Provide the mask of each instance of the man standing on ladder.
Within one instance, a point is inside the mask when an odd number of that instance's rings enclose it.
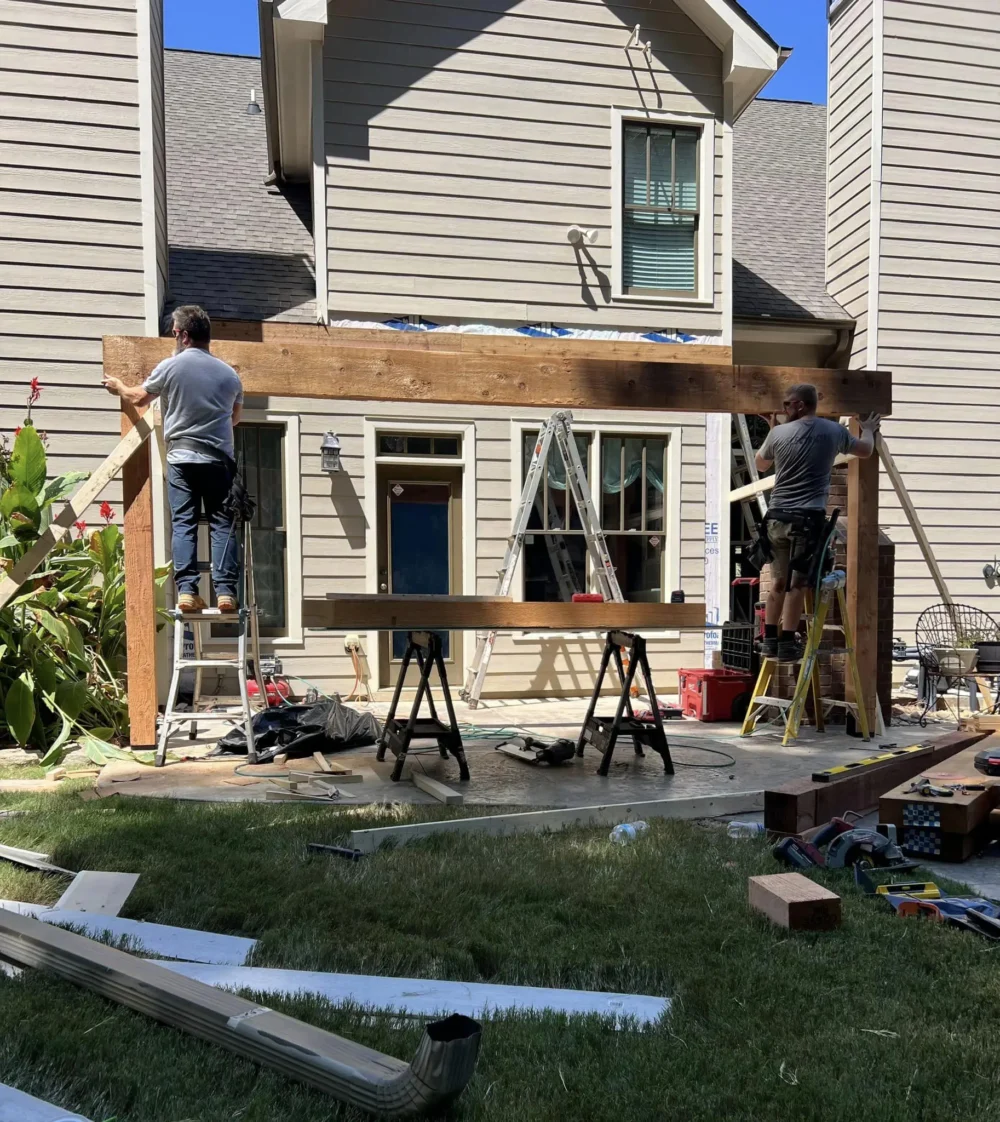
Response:
[[[787,422],[772,428],[755,458],[757,469],[764,472],[775,466],[775,481],[761,539],[765,560],[770,562],[771,584],[765,607],[765,634],[761,655],[791,663],[803,657],[795,636],[803,613],[806,588],[825,524],[832,469],[838,453],[866,459],[872,455],[881,417],[874,413],[860,423],[861,437],[856,439],[842,424],[815,416],[818,400],[816,388],[806,383],[789,387],[782,403]]]
[[[234,430],[242,415],[243,389],[239,377],[231,367],[209,353],[212,323],[204,310],[194,305],[178,307],[173,313],[172,332],[176,341],[175,354],[158,364],[142,386],[128,387],[116,378],[105,378],[103,384],[109,392],[142,409],[159,396],[162,400],[164,433],[167,449],[167,494],[171,514],[173,567],[179,610],[185,613],[203,612],[207,606],[198,593],[198,525],[202,507],[209,522],[212,562],[212,579],[219,609],[224,613],[238,611],[239,539],[234,517],[227,504],[236,474]]]

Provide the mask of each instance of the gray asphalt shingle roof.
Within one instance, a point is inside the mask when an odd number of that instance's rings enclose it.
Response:
[[[734,128],[734,215],[733,256],[734,316],[747,318],[851,320],[844,310],[825,290],[826,158],[826,106],[803,103],[760,99],[750,105]]]
[[[215,317],[255,320],[272,319],[311,322],[315,319],[315,291],[309,186],[269,187],[263,183],[268,174],[264,115],[247,115],[246,109],[252,87],[260,100],[261,68],[257,58],[166,50],[165,55],[165,100],[170,304],[199,303]]]

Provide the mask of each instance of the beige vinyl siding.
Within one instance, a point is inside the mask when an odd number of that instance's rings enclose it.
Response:
[[[117,403],[101,387],[101,336],[112,333],[144,334],[137,50],[135,0],[102,0],[101,5],[0,0],[0,431],[7,435],[23,420],[28,382],[38,376],[43,394],[33,413],[37,426],[48,433],[51,470],[92,470],[115,445],[120,430]],[[106,495],[116,506],[121,500],[117,482]],[[159,22],[159,0],[153,0],[155,23]]]
[[[324,52],[328,200],[330,308],[334,318],[409,314],[445,318],[715,332],[722,330],[722,63],[720,51],[670,0],[619,12],[601,0],[522,0],[518,3],[482,0],[463,6],[403,0],[375,0],[359,18],[331,8]],[[714,307],[610,300],[613,271],[611,106],[714,117],[706,131],[715,150]],[[598,228],[599,240],[580,260],[564,236],[570,224]],[[641,53],[623,50],[635,21],[654,48],[650,67]]]
[[[884,428],[953,597],[997,614],[998,601],[981,580],[982,565],[995,557],[1000,544],[993,515],[1000,486],[1000,380],[996,360],[1000,337],[1000,135],[995,110],[1000,101],[1000,12],[966,0],[885,0],[885,92],[880,264],[879,364],[894,375],[894,412]],[[883,476],[881,520],[896,544],[895,632],[911,641],[917,614],[939,598],[897,501]]]
[[[829,33],[829,52],[827,278],[828,291],[857,322],[851,365],[864,365],[866,361],[869,278],[869,237],[871,194],[872,62],[872,0],[856,0],[835,14]]]
[[[163,0],[148,0],[150,5],[151,53],[152,130],[155,192],[154,198],[155,218],[157,289],[162,304],[168,289],[168,268],[169,246],[167,222],[165,107],[164,98],[163,15]]]
[[[335,428],[342,445],[342,464],[347,479],[335,481],[321,470],[319,447],[324,432],[332,426],[330,411],[319,402],[270,398],[267,415],[299,414],[302,454],[299,462],[302,515],[301,538],[304,596],[322,597],[332,590],[344,593],[376,592],[367,575],[368,551],[376,549],[376,527],[366,525],[368,490],[376,481],[365,478],[364,419],[374,423],[475,424],[475,526],[464,529],[475,534],[475,579],[464,587],[479,594],[493,594],[511,526],[513,497],[521,493],[520,451],[512,446],[514,422],[539,420],[536,412],[492,409],[474,410],[457,406],[337,402]],[[582,695],[591,692],[604,641],[596,636],[533,638],[505,634],[498,638],[483,696]],[[579,429],[596,425],[606,432],[647,422],[651,429],[676,426],[681,436],[680,525],[669,527],[669,535],[679,536],[681,585],[690,601],[704,597],[704,416],[696,415],[618,413],[575,411]],[[278,642],[273,648],[286,672],[314,683],[326,691],[347,691],[355,675],[340,632],[306,630],[303,643]],[[660,693],[675,694],[678,667],[703,665],[703,634],[698,632],[671,639],[649,637],[650,659]],[[375,683],[379,659],[366,634],[361,635]],[[456,692],[464,678],[465,666],[455,666],[448,674]],[[474,646],[474,635],[466,635],[464,657],[468,661]]]

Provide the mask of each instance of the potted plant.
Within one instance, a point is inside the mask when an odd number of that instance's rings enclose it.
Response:
[[[968,677],[974,672],[980,652],[977,644],[995,641],[995,637],[987,635],[983,629],[974,627],[967,629],[957,629],[953,645],[933,648],[942,675],[949,677]]]

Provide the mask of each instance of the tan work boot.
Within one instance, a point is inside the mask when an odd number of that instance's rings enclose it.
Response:
[[[197,594],[184,592],[179,595],[177,605],[180,612],[186,614],[192,614],[205,611],[207,609],[207,605],[203,599]]]
[[[221,594],[217,596],[217,607],[224,613],[236,613],[238,610],[238,602],[235,596],[228,594]]]

